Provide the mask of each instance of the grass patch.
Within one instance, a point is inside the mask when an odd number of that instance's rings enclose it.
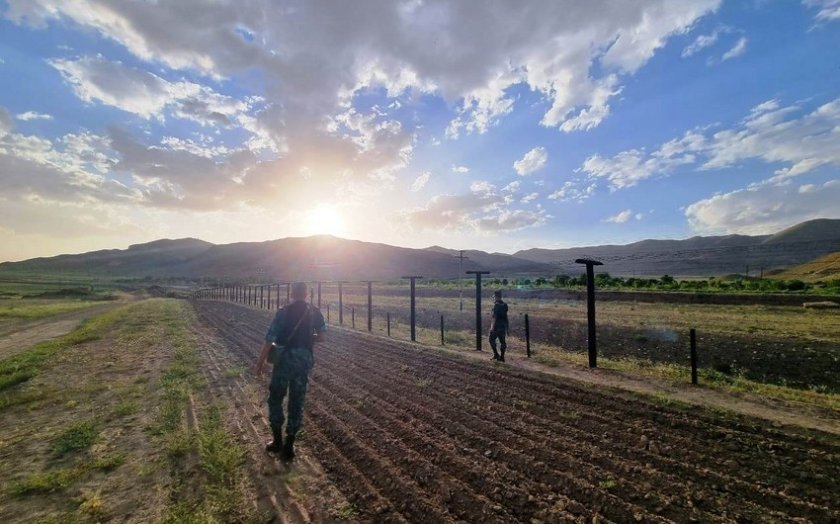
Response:
[[[85,309],[107,303],[103,301],[74,301],[70,302],[59,302],[44,304],[31,304],[27,303],[22,305],[16,304],[7,304],[0,306],[0,318],[37,319],[43,318],[69,312]]]
[[[349,520],[358,518],[361,514],[355,504],[350,503],[336,509],[331,512],[331,516],[337,519],[342,520]]]
[[[699,368],[698,373],[698,381],[701,386],[735,393],[750,393],[766,397],[807,404],[811,406],[833,410],[840,410],[840,394],[825,392],[818,388],[802,389],[753,381],[736,372],[726,373],[710,368]],[[677,384],[690,384],[690,367],[669,363],[659,363],[648,360],[629,358],[611,359],[599,355],[598,364],[600,368],[610,369],[627,374],[654,378]],[[542,347],[539,351],[534,352],[533,360],[548,367],[557,367],[564,363],[569,363],[584,366],[588,365],[587,354],[569,352],[546,347]]]
[[[22,480],[11,482],[9,489],[10,493],[17,496],[46,493],[54,492],[68,487],[85,473],[82,467],[59,469],[44,473],[33,474],[28,476]]]
[[[95,421],[90,420],[77,423],[72,425],[55,439],[52,448],[55,453],[59,455],[63,455],[69,452],[83,450],[89,448],[96,440],[99,434],[99,430]]]
[[[242,376],[245,371],[245,367],[241,366],[231,367],[226,369],[224,373],[226,377],[231,378],[237,378]]]
[[[135,401],[131,400],[127,400],[121,402],[114,407],[113,414],[117,417],[124,417],[132,415],[139,411],[139,404]]]
[[[242,487],[244,479],[243,467],[245,451],[228,433],[224,427],[221,407],[210,406],[200,410],[197,428],[186,423],[189,410],[193,408],[192,398],[195,392],[207,385],[200,371],[200,358],[187,329],[186,317],[181,313],[165,323],[165,337],[174,350],[172,359],[159,380],[159,402],[153,431],[164,447],[174,480],[170,498],[174,503],[169,509],[164,521],[178,523],[201,522],[232,522],[247,521],[251,515]],[[239,376],[245,368],[232,368],[225,373],[229,376]],[[201,469],[199,475],[187,465],[197,463]]]

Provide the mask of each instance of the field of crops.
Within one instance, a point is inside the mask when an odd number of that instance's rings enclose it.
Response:
[[[316,365],[307,400],[302,448],[318,461],[336,488],[351,502],[354,519],[382,522],[507,522],[516,521],[655,522],[794,521],[835,522],[840,519],[835,480],[840,476],[840,440],[837,436],[771,427],[763,421],[671,407],[582,385],[491,364],[472,363],[428,348],[332,327],[328,341],[317,348]],[[196,301],[199,320],[223,339],[226,350],[243,365],[252,365],[271,314],[224,302]]]

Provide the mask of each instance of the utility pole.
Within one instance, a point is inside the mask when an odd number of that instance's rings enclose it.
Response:
[[[482,351],[482,327],[481,304],[481,289],[482,275],[491,273],[488,271],[467,271],[466,274],[471,274],[475,275],[476,297],[476,351]]]
[[[458,255],[455,257],[459,259],[459,271],[458,273],[459,277],[458,281],[459,293],[459,301],[460,303],[459,310],[463,312],[463,289],[460,282],[460,275],[464,273],[462,268],[464,260],[470,259],[464,255],[465,250],[460,250]]]

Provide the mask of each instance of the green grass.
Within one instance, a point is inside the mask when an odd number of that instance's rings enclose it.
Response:
[[[173,349],[173,357],[161,377],[158,390],[159,400],[153,432],[159,439],[165,451],[174,480],[171,499],[179,501],[169,508],[164,521],[174,523],[247,521],[251,511],[247,508],[241,491],[245,450],[229,435],[223,423],[221,406],[209,406],[199,410],[197,428],[187,423],[187,416],[195,398],[204,396],[197,394],[207,385],[200,371],[200,357],[188,329],[187,319],[184,310],[167,318],[164,325],[165,337]],[[200,468],[200,476],[184,465],[196,461]],[[243,371],[236,368],[237,375]]]
[[[9,484],[9,492],[14,495],[20,496],[49,493],[65,489],[73,484],[90,471],[112,471],[124,463],[126,459],[126,454],[117,454],[109,456],[100,457],[69,468],[61,468],[42,473],[31,474],[20,480],[14,481]]]
[[[340,520],[349,520],[358,518],[360,514],[355,504],[350,503],[338,508],[331,512],[331,516]]]
[[[804,403],[812,406],[834,410],[840,410],[840,394],[789,387],[752,381],[738,374],[728,374],[706,368],[699,368],[698,373],[698,381],[701,386],[736,393],[751,393],[765,397]],[[678,384],[689,384],[691,379],[689,367],[668,363],[655,363],[648,360],[628,358],[612,359],[599,356],[597,365],[601,368],[615,370],[631,375],[650,377]],[[533,359],[537,362],[550,367],[557,367],[564,362],[584,366],[588,365],[587,355],[580,353],[573,353],[542,346],[535,349]]]
[[[32,304],[30,300],[23,304],[0,304],[0,318],[37,319],[44,318],[56,315],[85,309],[107,303],[104,301],[74,301],[76,300],[39,304]]]
[[[75,423],[57,437],[53,443],[52,449],[56,454],[61,455],[74,451],[84,450],[90,447],[96,440],[99,434],[98,426],[94,420]]]

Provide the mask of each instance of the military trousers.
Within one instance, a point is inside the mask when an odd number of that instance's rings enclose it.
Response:
[[[492,350],[494,354],[498,354],[496,342],[498,338],[501,354],[503,357],[507,347],[506,340],[506,333],[507,329],[503,327],[490,332],[489,338],[489,342]]]
[[[295,436],[301,428],[305,396],[308,384],[309,375],[313,365],[312,352],[306,348],[283,348],[273,368],[269,388],[268,405],[269,421],[273,432],[278,433],[282,431],[284,422],[286,422],[286,435]],[[283,402],[288,392],[288,417],[284,414]]]

